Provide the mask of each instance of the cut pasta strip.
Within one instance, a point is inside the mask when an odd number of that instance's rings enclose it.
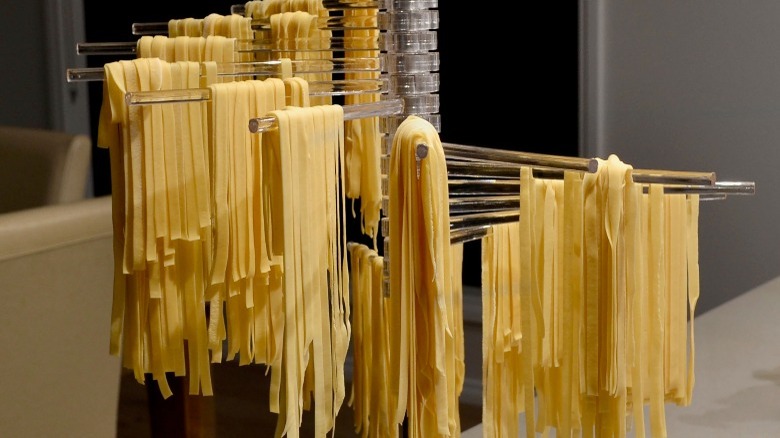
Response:
[[[695,379],[694,368],[695,370],[695,353],[694,330],[695,311],[697,302],[700,295],[699,268],[699,233],[698,229],[699,215],[699,195],[689,195],[687,201],[687,225],[686,229],[687,247],[687,270],[688,274],[689,328],[689,355],[687,377],[687,391],[685,405],[692,403],[692,396]]]
[[[517,240],[520,224],[510,223],[493,227],[492,232],[482,241],[483,285],[483,354],[483,422],[486,436],[519,436],[519,414],[525,411],[525,400],[521,383],[524,379],[523,370],[518,361],[521,357],[521,340],[507,339],[505,335],[515,321],[521,319],[521,314],[513,312],[509,319],[502,317],[503,308],[511,306],[511,302],[519,298],[519,290],[512,281],[517,278],[519,246]]]
[[[362,232],[373,239],[375,250],[381,206],[381,135],[378,116],[345,122],[345,146],[348,160],[347,177],[348,197],[354,200],[360,199],[360,221]],[[350,29],[343,31],[349,42],[346,47],[372,47],[376,45],[379,37],[379,29]],[[345,16],[355,16],[366,17],[367,26],[377,25],[378,9],[361,8],[363,9],[351,9],[344,11]],[[356,104],[376,102],[380,100],[380,93],[365,93],[354,95],[346,95],[345,104]],[[359,58],[378,57],[379,51],[363,50],[350,50],[345,52],[346,58]],[[346,73],[346,79],[379,79],[379,72]]]
[[[416,116],[409,116],[399,127],[394,138],[389,179],[390,209],[390,254],[390,320],[400,322],[393,330],[399,337],[392,347],[393,362],[399,367],[392,376],[399,396],[394,419],[398,424],[408,415],[409,436],[449,436],[458,433],[458,387],[455,370],[457,344],[462,343],[463,339],[457,339],[452,310],[452,258],[448,227],[438,225],[449,223],[449,213],[446,165],[437,132],[430,123]],[[428,146],[428,157],[420,163],[420,176],[418,180],[415,150],[420,143]]]
[[[279,128],[267,134],[268,142],[264,147],[272,148],[277,159],[278,173],[281,177],[283,219],[274,230],[283,234],[283,277],[284,351],[278,372],[284,373],[278,388],[279,414],[278,433],[297,436],[302,414],[301,409],[309,406],[308,396],[313,391],[315,411],[315,436],[324,436],[333,426],[343,398],[344,379],[343,366],[349,341],[348,314],[341,310],[350,304],[345,299],[348,280],[343,277],[346,267],[346,253],[332,250],[345,242],[338,242],[344,235],[339,214],[328,216],[325,199],[338,198],[343,176],[337,165],[343,146],[343,113],[340,106],[327,105],[306,108],[296,107],[270,112],[277,120]],[[323,135],[313,134],[315,125],[322,128]],[[299,81],[291,81],[292,86],[299,86]],[[332,327],[330,331],[321,331],[325,326]],[[324,351],[327,344],[331,350]]]
[[[483,425],[487,436],[517,435],[514,424],[518,414],[524,411],[526,435],[549,434],[553,428],[557,436],[626,436],[632,428],[636,437],[646,436],[645,406],[649,406],[650,436],[665,436],[665,403],[689,404],[693,377],[693,330],[685,325],[687,315],[692,319],[698,292],[698,199],[677,194],[665,196],[663,186],[651,185],[646,196],[642,186],[633,182],[632,167],[613,156],[599,162],[597,173],[581,175],[567,170],[562,181],[535,179],[529,169],[520,169],[520,223],[494,225],[483,241]],[[512,236],[517,236],[518,245],[512,243]]]

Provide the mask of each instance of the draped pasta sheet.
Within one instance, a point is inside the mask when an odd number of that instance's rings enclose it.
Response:
[[[345,142],[347,174],[346,196],[354,201],[359,200],[362,232],[375,240],[378,236],[381,204],[381,135],[378,116],[349,121],[345,122]],[[252,18],[271,18],[271,33],[280,50],[279,55],[297,59],[329,59],[334,53],[329,51],[331,32],[318,29],[315,19],[329,17],[330,12],[324,8],[321,0],[263,0],[245,2],[245,14]],[[344,29],[344,57],[352,60],[351,65],[361,68],[359,58],[379,58],[379,50],[370,49],[378,46],[379,33],[378,22],[379,9],[370,8],[346,8],[342,15],[360,23],[361,29]],[[346,94],[344,101],[346,105],[376,102],[380,100],[380,93]],[[379,79],[381,72],[375,71],[345,73],[345,80]],[[303,75],[308,81],[330,80],[332,75],[325,73]],[[295,35],[308,37],[295,42],[290,38]],[[315,99],[314,103],[326,103]],[[324,71],[329,64],[323,63]]]
[[[323,28],[318,20],[329,17],[330,13],[324,6],[321,0],[263,0],[245,2],[245,16],[255,19],[266,19],[270,21],[270,28],[257,32],[258,38],[271,39],[273,47],[271,52],[258,51],[255,55],[256,61],[285,58],[308,61],[306,69],[317,73],[302,73],[296,75],[308,81],[330,81],[333,75],[327,71],[332,69],[332,64],[326,61],[333,58],[334,54],[330,51],[332,31]],[[326,95],[314,96],[313,104],[317,105],[333,103],[331,97]],[[320,64],[317,60],[324,60]]]
[[[138,41],[170,38],[179,41],[193,40],[189,44],[202,44],[208,38],[231,38],[235,47],[247,47],[241,40],[258,39],[269,39],[274,41],[273,52],[257,50],[253,53],[245,49],[234,53],[235,60],[229,62],[254,60],[263,61],[282,58],[309,61],[310,69],[321,72],[298,75],[309,81],[331,81],[330,63],[324,62],[316,69],[318,59],[326,60],[332,58],[333,52],[329,51],[332,32],[321,29],[316,20],[329,17],[330,13],[323,5],[321,0],[263,0],[246,2],[244,16],[211,14],[201,19],[188,18],[170,20],[168,37],[160,36],[144,36]],[[378,116],[345,122],[345,131],[347,170],[347,197],[355,201],[360,200],[360,222],[363,233],[375,240],[378,236],[381,213],[381,177],[380,164],[382,135]],[[345,9],[343,14],[361,23],[361,29],[344,29],[345,47],[344,57],[353,59],[352,65],[359,65],[358,58],[378,58],[380,50],[362,49],[378,47],[378,9],[370,8]],[[380,100],[380,93],[359,93],[345,95],[345,104],[373,103]],[[344,79],[379,79],[380,71],[348,72]],[[270,28],[253,32],[251,19],[266,19],[270,21]],[[329,96],[314,96],[313,105],[332,103]],[[172,61],[168,56],[156,52],[153,56]],[[151,56],[139,44],[139,52],[145,57]],[[201,48],[201,58],[188,60],[207,60]]]
[[[195,103],[177,106],[126,106],[124,92],[201,87],[200,64],[192,62],[167,63],[157,58],[140,58],[105,64],[104,97],[98,132],[98,145],[110,151],[113,209],[115,273],[110,352],[122,356],[124,366],[133,370],[137,380],[143,383],[146,372],[152,374],[166,398],[171,392],[164,373],[189,374],[191,393],[211,394],[207,332],[203,298],[206,286],[205,280],[210,250],[211,224],[210,168],[208,159],[207,112],[205,104]]]
[[[174,38],[183,37],[199,37],[218,36],[244,40],[249,40],[254,39],[254,33],[251,22],[251,17],[243,16],[236,14],[224,15],[213,13],[203,18],[196,19],[191,17],[182,19],[172,19],[168,21],[168,37]],[[252,58],[250,53],[242,54],[242,61],[250,60]]]
[[[284,12],[302,11],[314,15],[328,17],[328,10],[324,8],[322,0],[257,0],[255,1],[249,1],[244,4],[245,8],[245,15],[254,18],[261,18]]]
[[[136,46],[136,55],[140,58],[157,58],[169,62],[179,61],[233,63],[243,60],[243,53],[237,52],[237,38],[218,35],[213,35],[197,37],[183,36],[174,37],[170,36],[154,35],[156,36],[141,36],[138,40]]]
[[[394,416],[397,399],[395,390],[388,385],[391,369],[393,365],[390,361],[390,341],[392,337],[388,312],[388,304],[383,292],[383,257],[379,256],[376,251],[363,244],[351,243],[349,247],[350,261],[350,285],[352,292],[353,319],[352,330],[353,371],[352,376],[352,389],[349,400],[354,412],[355,433],[363,437],[380,437],[395,438],[399,437],[399,426],[394,420]]]
[[[683,405],[690,404],[694,377],[693,317],[699,293],[698,266],[698,196],[665,195],[661,185],[650,185],[647,194],[631,178],[631,167],[613,155],[599,162],[599,171],[590,175],[566,171],[562,181],[536,179],[529,168],[521,169],[520,223],[496,226],[483,241],[483,336],[484,424],[485,436],[517,436],[517,415],[524,411],[526,436],[556,430],[556,436],[626,436],[631,430],[635,436],[666,436],[664,407],[667,402]],[[649,407],[650,418],[645,420],[645,406]]]
[[[113,202],[115,274],[110,353],[123,356],[123,365],[133,370],[139,383],[150,373],[166,398],[171,394],[165,373],[188,377],[192,394],[212,395],[210,362],[238,359],[240,364],[267,364],[272,371],[270,399],[271,410],[280,414],[278,435],[297,436],[303,408],[315,410],[316,436],[324,436],[333,426],[345,396],[344,368],[350,333],[350,319],[344,221],[343,111],[339,105],[308,107],[308,83],[300,78],[216,83],[216,65],[182,61],[170,63],[152,57],[106,64],[105,94],[97,144],[110,150]],[[125,92],[209,86],[212,97],[208,103],[126,106]],[[266,134],[250,134],[246,125],[250,117],[271,113],[278,121],[279,128]]]
[[[345,146],[347,165],[347,197],[354,201],[360,199],[361,232],[374,239],[375,250],[381,212],[381,168],[380,164],[382,135],[378,117],[368,117],[345,122]],[[345,57],[354,59],[357,66],[360,58],[379,58],[379,50],[357,50],[368,48],[378,47],[379,30],[378,25],[378,9],[360,8],[345,11],[345,16],[361,22],[363,27],[376,27],[376,29],[345,29],[345,47],[353,50],[345,51]],[[345,96],[345,104],[362,104],[380,101],[381,93],[363,93]],[[379,79],[381,74],[377,71],[346,73],[346,80]]]
[[[277,120],[278,129],[268,133],[264,146],[276,158],[272,166],[278,166],[278,177],[272,180],[282,194],[282,202],[274,212],[282,214],[272,219],[274,230],[274,251],[281,251],[283,278],[282,282],[284,326],[284,341],[279,380],[272,381],[272,407],[280,413],[277,435],[298,436],[303,410],[308,408],[313,394],[315,418],[315,436],[323,436],[334,427],[336,417],[345,398],[344,365],[351,335],[349,285],[344,222],[343,167],[343,112],[339,105],[304,107],[289,107],[269,113]],[[273,397],[278,389],[278,406]]]
[[[511,318],[511,313],[520,309],[520,296],[517,282],[512,282],[511,275],[519,275],[519,269],[510,270],[509,265],[513,246],[515,259],[519,254],[519,245],[516,241],[519,236],[518,224],[507,224],[493,227],[489,233],[482,241],[483,340],[482,345],[483,412],[482,417],[483,435],[488,437],[501,436],[519,436],[519,428],[518,415],[524,411],[523,382],[521,360],[520,330],[517,330],[517,338],[513,335],[511,325],[512,320],[520,322],[520,315]],[[511,242],[510,233],[514,235],[515,242]],[[507,389],[511,393],[506,396]],[[512,301],[516,302],[513,309]]]
[[[409,116],[399,127],[393,140],[389,178],[390,294],[388,304],[391,338],[391,362],[395,365],[390,378],[390,390],[398,393],[398,402],[395,408],[395,421],[400,424],[407,416],[409,437],[458,436],[460,432],[458,409],[458,399],[462,385],[462,334],[456,322],[462,318],[453,285],[453,256],[450,242],[447,174],[444,154],[435,128],[421,117]],[[428,156],[419,162],[419,179],[415,150],[420,143],[428,146]]]
[[[389,301],[383,292],[383,258],[374,250],[363,244],[350,243],[350,285],[352,290],[353,320],[353,376],[350,403],[354,411],[355,432],[364,437],[399,437],[399,426],[395,420],[395,409],[398,402],[397,387],[392,384],[392,369],[397,365],[391,361],[390,345],[393,335],[390,317]],[[452,245],[452,272],[453,314],[462,316],[462,280],[463,244]],[[461,359],[455,366],[456,393],[461,393],[465,369]],[[463,319],[457,319],[454,324],[454,335],[456,339],[463,339]],[[463,358],[463,342],[456,344],[455,358]]]

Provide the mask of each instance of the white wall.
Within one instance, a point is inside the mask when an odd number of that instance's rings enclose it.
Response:
[[[721,0],[716,2],[703,0],[635,2],[582,0],[582,116],[581,154],[604,157],[613,152],[636,168],[652,168],[715,171],[719,180],[747,180],[756,182],[756,195],[702,204],[700,238],[702,294],[699,310],[706,310],[780,274],[780,174],[777,170],[780,161],[780,2],[773,0]]]

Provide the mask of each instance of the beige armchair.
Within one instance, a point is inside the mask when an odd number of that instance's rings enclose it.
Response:
[[[107,196],[57,205],[27,209],[0,215],[0,344],[3,356],[0,362],[0,435],[11,437],[112,437],[116,434],[121,366],[117,357],[110,356],[108,350],[113,278],[111,199]]]
[[[92,142],[88,136],[40,129],[4,126],[0,126],[0,213],[47,205],[71,202],[85,198],[90,171]]]

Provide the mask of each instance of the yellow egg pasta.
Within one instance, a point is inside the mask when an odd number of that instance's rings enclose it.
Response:
[[[520,224],[495,225],[482,243],[483,339],[483,417],[485,436],[517,436],[517,415],[524,412],[526,436],[555,432],[557,436],[628,436],[666,436],[665,403],[689,404],[693,386],[694,354],[692,321],[698,294],[698,197],[665,194],[663,185],[642,186],[633,181],[632,168],[613,155],[606,160],[598,160],[598,171],[592,174],[565,171],[563,181],[535,179],[529,167],[520,169]],[[645,408],[649,406],[649,421],[645,421]]]
[[[397,389],[390,389],[399,395],[394,420],[399,424],[408,417],[409,437],[451,436],[459,434],[458,397],[462,382],[458,382],[458,358],[455,353],[464,339],[456,337],[452,279],[452,250],[450,245],[448,192],[446,166],[438,134],[430,123],[416,116],[410,116],[400,126],[394,137],[389,178],[390,264],[390,294],[388,304],[393,333],[397,333],[397,339],[392,340],[391,355],[394,366],[391,382]],[[415,152],[419,144],[428,145],[428,157],[419,162],[420,175],[417,179],[417,161]]]

